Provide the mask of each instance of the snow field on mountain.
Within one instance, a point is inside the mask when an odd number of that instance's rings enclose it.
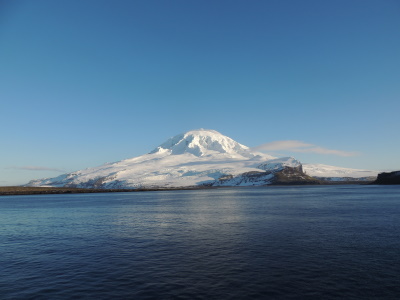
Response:
[[[230,181],[232,185],[255,185],[266,184],[270,178],[270,174],[263,180],[250,179],[239,175],[248,172],[275,172],[287,167],[295,168],[301,167],[301,163],[292,157],[277,158],[263,153],[251,151],[249,147],[243,145],[213,130],[199,129],[180,134],[169,139],[148,154],[120,161],[61,175],[57,177],[30,181],[29,186],[63,186],[113,188],[183,187],[200,185],[215,182],[220,178],[227,175],[231,175],[236,178]],[[361,177],[376,176],[377,172],[344,168],[315,164],[307,164],[302,167],[308,175],[323,177]]]
[[[378,171],[374,171],[358,169],[354,169],[339,167],[332,166],[321,164],[303,164],[303,169],[306,174],[310,176],[317,177],[350,177],[354,178],[373,177],[377,176]]]

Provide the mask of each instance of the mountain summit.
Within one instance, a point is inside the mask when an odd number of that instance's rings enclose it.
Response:
[[[239,156],[250,158],[254,157],[255,155],[251,153],[249,147],[245,146],[222,134],[214,130],[198,129],[174,136],[153,150],[150,154],[169,151],[173,155],[178,155],[186,153],[190,153],[198,157],[220,153],[227,154],[232,157]]]
[[[209,186],[242,186],[263,185],[275,183],[287,184],[296,183],[316,183],[316,179],[312,178],[314,170],[318,177],[323,177],[323,170],[328,170],[333,174],[345,174],[350,178],[352,173],[366,176],[368,171],[346,169],[322,165],[304,166],[298,161],[292,157],[276,158],[266,154],[252,151],[247,147],[216,131],[212,130],[198,129],[174,136],[149,153],[141,156],[61,175],[53,178],[33,180],[26,185],[31,186],[72,187],[85,188],[160,188],[194,186],[204,185]],[[358,173],[352,171],[363,171]],[[308,175],[304,174],[304,169]]]

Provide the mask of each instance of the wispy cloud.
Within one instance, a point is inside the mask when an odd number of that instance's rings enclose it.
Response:
[[[295,149],[292,151],[299,152],[307,152],[311,153],[324,154],[342,156],[347,157],[352,156],[356,156],[360,154],[357,152],[350,152],[339,150],[329,149],[317,146],[314,146],[314,147],[299,149]]]
[[[49,171],[60,172],[62,173],[66,171],[61,169],[56,168],[52,168],[40,166],[24,166],[16,167],[18,166],[13,166],[11,167],[6,168],[9,169],[21,170],[36,171]]]
[[[350,152],[339,150],[330,149],[322,147],[312,144],[301,141],[293,140],[287,140],[283,141],[276,141],[260,145],[251,149],[258,151],[280,151],[284,150],[288,151],[306,153],[313,153],[330,155],[345,156],[355,156],[360,153],[354,152]]]
[[[285,141],[276,141],[268,143],[263,144],[259,146],[253,148],[254,150],[261,151],[272,151],[289,150],[299,148],[315,146],[301,141],[293,140],[287,140]]]

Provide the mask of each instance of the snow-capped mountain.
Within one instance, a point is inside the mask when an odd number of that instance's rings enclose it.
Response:
[[[149,153],[151,154],[168,151],[169,154],[174,155],[179,155],[189,153],[198,157],[205,156],[214,156],[217,154],[222,154],[228,157],[241,159],[246,158],[253,158],[256,154],[252,153],[247,146],[242,145],[230,138],[221,134],[214,130],[207,130],[202,129],[198,130],[195,130],[172,137]],[[270,155],[268,158],[272,158]]]
[[[301,163],[293,158],[277,158],[263,153],[251,151],[249,147],[245,146],[214,130],[199,129],[180,134],[169,139],[148,154],[120,161],[61,175],[57,177],[30,181],[27,186],[79,187],[88,188],[135,188],[182,187],[204,185],[227,185],[231,186],[242,185],[263,185],[272,183],[280,176],[292,176],[296,182],[303,180],[312,181],[303,171]],[[321,169],[309,167],[306,173],[311,176]]]

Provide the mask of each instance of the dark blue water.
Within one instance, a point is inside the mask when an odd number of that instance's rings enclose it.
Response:
[[[387,299],[400,297],[400,186],[332,186],[304,187],[235,188],[212,190],[99,194],[16,196],[0,197],[0,299],[303,299]]]

